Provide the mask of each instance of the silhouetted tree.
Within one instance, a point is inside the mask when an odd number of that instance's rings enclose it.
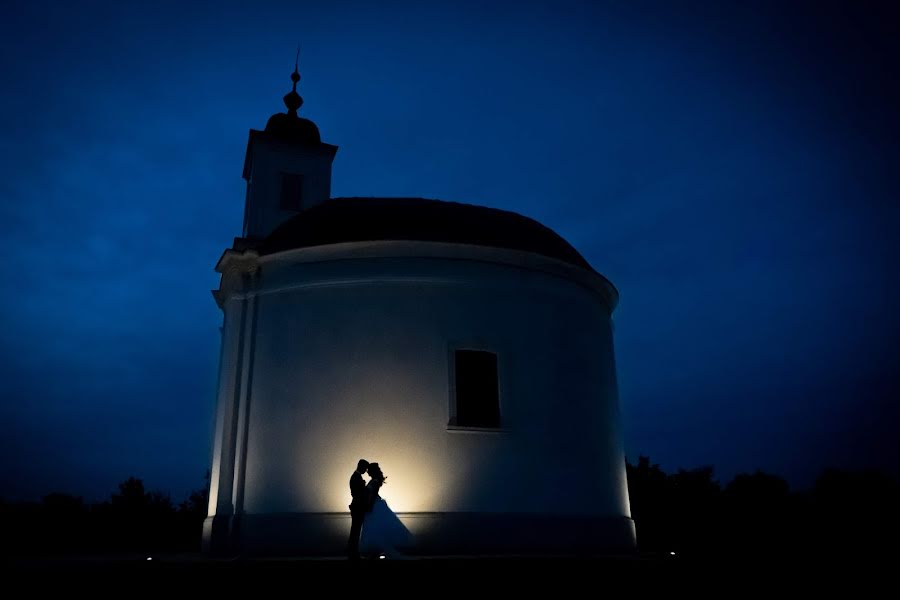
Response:
[[[780,555],[796,551],[796,537],[793,533],[794,512],[788,484],[783,478],[757,470],[751,474],[738,474],[726,487],[723,493],[721,544],[730,552],[741,554],[755,554]]]
[[[40,505],[37,509],[35,525],[31,533],[36,534],[45,546],[47,551],[59,553],[70,552],[77,550],[88,530],[88,509],[82,498],[62,493],[51,493],[43,498]]]
[[[202,529],[203,523],[207,515],[208,505],[208,486],[201,489],[192,491],[186,500],[179,505],[178,513],[180,546],[190,550],[199,550],[201,543]],[[207,480],[210,472],[207,471]]]
[[[61,493],[48,494],[40,502],[0,503],[0,518],[5,523],[4,544],[0,544],[0,552],[4,555],[116,552],[200,551],[202,524],[206,514],[206,501],[208,486],[190,493],[188,497],[176,507],[168,494],[156,491],[147,492],[141,479],[131,477],[119,484],[116,492],[111,494],[109,501],[86,505],[81,498]]]
[[[900,503],[900,486],[896,481],[877,471],[846,471],[828,468],[815,482],[808,505],[809,513],[819,526],[808,528],[807,534],[822,550],[833,553],[851,549],[857,553],[866,554],[889,548],[895,549],[900,535],[900,521],[897,516]]]
[[[673,539],[673,550],[680,553],[701,554],[706,553],[717,546],[718,523],[720,515],[719,506],[721,488],[713,476],[713,467],[705,466],[687,470],[681,469],[670,477],[671,528]]]
[[[662,552],[673,545],[669,525],[671,521],[668,477],[660,468],[658,464],[651,464],[647,456],[639,456],[637,465],[635,466],[626,461],[626,470],[632,516],[635,522],[639,548],[646,552]]]
[[[676,552],[700,553],[714,545],[719,515],[720,488],[718,483],[713,477],[713,467],[703,467],[689,470],[681,469],[674,475],[666,475],[657,464],[651,464],[648,457],[640,456],[637,467],[626,463],[632,514],[635,521],[639,547],[642,551],[663,553]]]
[[[144,511],[149,504],[149,498],[145,491],[142,479],[131,477],[118,485],[119,493],[111,495],[111,506],[118,511],[138,513]]]
[[[82,498],[62,493],[50,493],[42,499],[42,504],[47,514],[70,516],[80,515],[87,510]]]

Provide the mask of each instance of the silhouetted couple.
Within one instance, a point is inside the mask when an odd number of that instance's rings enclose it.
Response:
[[[348,559],[358,559],[362,554],[368,556],[384,556],[388,558],[404,558],[396,547],[408,543],[409,532],[380,495],[379,491],[387,479],[377,463],[371,463],[361,459],[350,479],[350,488],[352,500],[349,506],[352,520],[350,536],[348,542]],[[370,478],[369,482],[365,483],[363,476],[367,472]]]

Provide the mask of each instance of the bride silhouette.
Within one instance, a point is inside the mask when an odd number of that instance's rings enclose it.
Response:
[[[368,473],[371,478],[366,487],[369,497],[369,511],[364,520],[360,537],[359,548],[362,554],[370,556],[383,556],[389,559],[401,559],[406,558],[398,548],[406,546],[410,543],[410,533],[379,493],[380,488],[385,484],[386,478],[377,463],[370,463]]]

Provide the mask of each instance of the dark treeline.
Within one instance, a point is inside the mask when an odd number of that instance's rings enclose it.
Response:
[[[80,554],[186,552],[199,551],[203,524],[207,510],[207,489],[193,491],[184,501],[176,506],[168,494],[145,490],[142,480],[132,477],[119,484],[118,492],[112,494],[108,501],[88,505],[79,497],[61,493],[53,493],[43,498],[41,502],[10,503],[0,502],[0,510],[5,530],[3,552],[7,554]]]
[[[663,555],[721,557],[740,555],[755,555],[767,557],[842,556],[872,556],[889,549],[895,549],[900,537],[900,486],[897,481],[878,471],[847,471],[828,469],[819,476],[811,490],[792,491],[784,478],[759,471],[751,474],[739,474],[724,487],[715,479],[712,467],[704,467],[667,474],[645,457],[640,457],[637,465],[626,464],[632,513],[636,525],[639,550]]]
[[[720,557],[754,554],[766,557],[825,555],[861,555],[895,549],[899,536],[900,484],[880,472],[825,470],[810,490],[792,492],[784,478],[761,472],[739,475],[722,487],[709,466],[667,474],[643,456],[636,465],[627,464],[628,487],[641,553],[682,557]],[[35,503],[0,503],[5,531],[4,554],[84,554],[178,552],[199,552],[203,520],[207,509],[207,489],[197,490],[177,506],[167,494],[146,491],[140,479],[128,478],[106,502],[88,504],[71,495],[54,493]]]

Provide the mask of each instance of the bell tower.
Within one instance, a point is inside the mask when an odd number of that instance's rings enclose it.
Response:
[[[322,142],[317,126],[312,121],[298,116],[297,112],[304,102],[296,89],[301,78],[296,64],[291,77],[293,89],[282,98],[289,112],[276,114],[270,117],[263,131],[250,129],[243,173],[247,186],[242,236],[250,240],[257,240],[265,237],[281,224],[306,209],[330,199],[332,163],[338,148]]]

